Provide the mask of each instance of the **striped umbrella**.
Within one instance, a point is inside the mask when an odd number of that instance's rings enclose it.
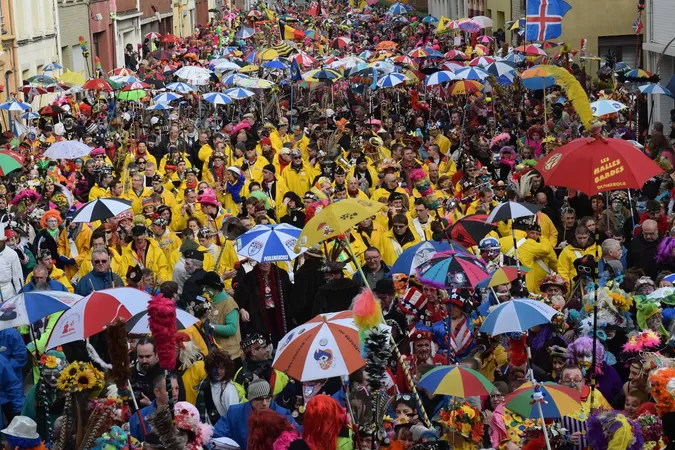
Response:
[[[492,231],[496,230],[497,226],[492,223],[487,221],[488,216],[484,214],[471,214],[456,221],[447,231],[450,235],[450,238],[455,240],[463,245],[468,247],[476,245]]]
[[[483,375],[478,371],[458,365],[448,365],[435,367],[424,375],[418,382],[418,387],[426,390],[436,395],[447,395],[455,397],[464,398],[476,396],[489,396],[494,389],[494,385]]]
[[[80,223],[78,222],[89,223],[97,221],[101,221],[110,217],[114,217],[120,213],[131,209],[131,201],[111,198],[100,198],[84,204],[80,209],[76,211],[71,222]]]
[[[394,87],[407,81],[408,79],[404,74],[398,73],[391,73],[377,80],[377,86],[381,88]]]
[[[326,68],[320,68],[302,74],[303,79],[308,81],[333,82],[343,77],[340,73],[332,69]]]
[[[226,76],[221,79],[221,83],[224,85],[232,85],[236,84],[238,80],[251,78],[247,75],[243,74],[231,74]]]
[[[172,101],[177,100],[182,98],[181,96],[170,92],[166,92],[156,96],[153,98],[153,102],[156,103],[168,103]]]
[[[541,48],[535,45],[524,45],[518,47],[513,50],[515,51],[524,54],[528,56],[546,56],[545,51]]]
[[[433,73],[426,78],[425,85],[428,86],[432,86],[447,82],[454,81],[456,80],[456,76],[450,71],[441,71]]]
[[[394,62],[401,65],[406,65],[412,67],[417,67],[417,66],[413,60],[408,56],[404,55],[401,55],[394,58]]]
[[[139,81],[139,79],[132,75],[114,75],[109,78],[112,82],[119,84],[126,84],[133,83],[137,81]]]
[[[510,53],[504,58],[504,62],[505,61],[511,62],[515,64],[521,63],[525,61],[525,57],[522,55],[518,53]]]
[[[173,107],[165,103],[157,103],[153,105],[145,108],[147,110],[152,110],[150,111],[159,110],[168,110],[173,108]]]
[[[558,311],[540,301],[527,299],[515,299],[499,305],[491,311],[481,326],[479,330],[492,336],[508,333],[522,333],[535,326],[550,323],[551,319]]]
[[[471,60],[469,63],[469,66],[475,66],[484,68],[495,62],[494,58],[484,56],[480,56]]]
[[[659,94],[672,95],[670,90],[659,85],[654,83],[650,83],[639,87],[638,88],[642,94]]]
[[[460,69],[454,72],[457,79],[467,80],[482,81],[489,77],[489,73],[485,70],[479,67],[465,67],[467,68]]]
[[[40,114],[36,112],[34,112],[30,111],[32,112],[27,112],[21,115],[20,117],[27,120],[33,120],[38,119],[40,118]]]
[[[412,50],[408,53],[408,56],[412,58],[425,58],[429,55],[425,48],[421,48],[423,47],[419,47]]]
[[[634,69],[625,73],[624,76],[627,78],[634,78],[639,79],[643,78],[644,79],[649,78],[653,76],[652,74],[644,70],[640,69]]]
[[[451,95],[466,95],[474,93],[481,91],[485,86],[477,81],[469,80],[461,80],[454,83],[450,88],[448,92]]]
[[[251,37],[255,34],[255,30],[253,28],[243,27],[241,29],[236,32],[235,36],[239,39],[247,39]]]
[[[23,166],[24,157],[21,155],[12,151],[7,150],[5,151],[0,151],[0,176],[4,176],[9,173],[15,170],[22,168]]]
[[[342,49],[346,47],[351,43],[351,39],[347,37],[338,37],[334,39],[333,39],[330,44],[330,48],[337,49]]]
[[[515,72],[515,66],[511,63],[503,61],[496,61],[487,66],[486,69],[488,73],[498,78],[503,75],[514,74]]]
[[[27,84],[29,85],[25,85],[18,89],[19,92],[21,92],[26,95],[34,95],[32,96],[46,94],[48,91],[43,87],[33,84]]]
[[[437,287],[441,289],[458,288],[473,288],[482,280],[488,276],[487,270],[481,261],[473,256],[450,251],[448,252],[439,252],[417,269],[417,275],[419,280]]]
[[[203,95],[204,100],[215,105],[224,105],[232,103],[232,99],[224,93],[218,92],[210,92]]]
[[[258,225],[240,236],[236,239],[237,254],[245,258],[249,258],[259,262],[269,262],[290,261],[296,258],[308,248],[301,248],[299,252],[295,252],[294,248],[302,230],[296,227],[286,224],[276,224],[274,225]]]
[[[409,10],[408,9],[404,4],[400,2],[395,2],[397,3],[392,4],[388,12],[391,14],[402,15],[407,14]]]
[[[226,95],[233,99],[239,100],[251,97],[251,96],[256,95],[251,91],[246,89],[240,88],[232,88],[225,91]]]
[[[166,89],[183,94],[189,93],[195,90],[194,89],[194,88],[188,84],[183,82],[176,82],[166,85]]]
[[[293,56],[292,59],[294,60],[300,65],[304,67],[310,67],[315,64],[315,59],[308,55],[307,53],[300,51],[298,54]]]
[[[428,260],[434,255],[439,252],[452,251],[470,254],[468,250],[462,246],[453,242],[452,250],[448,242],[427,241],[423,241],[410,247],[402,252],[391,267],[391,273],[402,273],[408,275],[414,275],[418,267]]]
[[[464,52],[457,50],[452,50],[448,51],[444,56],[447,60],[456,61],[465,61],[470,59]]]
[[[491,277],[480,282],[477,287],[484,288],[488,288],[513,282],[515,280],[518,278],[519,274],[518,268],[514,266],[503,266],[496,269],[490,276]],[[529,272],[529,268],[522,267],[520,271],[521,272],[525,273]]]
[[[505,407],[525,418],[559,418],[573,413],[581,408],[580,392],[574,389],[551,382],[536,383],[533,387],[532,382],[527,382],[506,397],[505,402]],[[535,401],[543,395],[543,401]]]
[[[150,334],[151,332],[149,325],[149,315],[147,310],[139,313],[133,316],[127,320],[125,327],[130,334]],[[200,320],[180,308],[176,308],[176,329],[181,330],[186,329],[198,322]]]
[[[280,57],[284,57],[285,58],[291,55],[296,49],[296,44],[291,41],[283,41],[271,47],[276,51]]]

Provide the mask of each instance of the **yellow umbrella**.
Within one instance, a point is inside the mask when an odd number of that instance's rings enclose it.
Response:
[[[272,48],[267,48],[269,49],[262,50],[258,55],[258,60],[263,61],[269,61],[279,57],[279,55],[278,51]]]
[[[87,80],[81,72],[73,72],[66,68],[66,72],[62,76],[58,78],[59,81],[65,84],[73,86],[74,85],[83,85]]]
[[[255,65],[247,65],[239,70],[240,73],[247,73],[254,72],[259,70],[259,66]]]
[[[323,209],[308,222],[305,225],[296,244],[296,249],[303,247],[309,247],[316,244],[345,232],[361,221],[376,214],[382,210],[386,210],[388,205],[366,199],[346,199],[329,205]]]
[[[411,70],[407,70],[403,72],[405,73],[404,74],[408,79],[409,80],[404,83],[408,84],[414,84],[419,83],[419,79],[415,72]]]

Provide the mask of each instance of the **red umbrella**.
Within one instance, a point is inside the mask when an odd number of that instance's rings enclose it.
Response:
[[[149,84],[141,81],[137,81],[132,83],[131,83],[126,86],[121,90],[124,91],[130,91],[137,90],[150,89],[153,87]]]
[[[156,39],[160,39],[162,35],[158,33],[153,31],[154,32],[147,33],[145,36],[146,39],[152,40]]]
[[[342,49],[349,45],[351,43],[351,39],[346,37],[339,37],[330,42],[330,48],[337,49]]]
[[[179,38],[174,35],[169,33],[162,36],[159,40],[162,43],[175,43],[179,41]]]
[[[95,79],[90,79],[81,87],[84,89],[110,92],[114,90],[113,88],[107,80],[100,78],[93,78]]]
[[[70,87],[64,84],[63,84],[55,83],[57,84],[53,84],[46,86],[46,90],[49,92],[53,93],[57,93],[64,92],[70,88]]]
[[[38,86],[30,84],[28,85],[22,86],[18,91],[23,93],[27,95],[42,95],[47,93],[49,91],[43,87]]]
[[[155,59],[163,61],[168,61],[172,60],[173,54],[173,53],[166,51],[162,50],[158,50],[156,51],[151,53],[150,56],[151,56]]]
[[[653,161],[629,142],[621,139],[607,138],[580,138],[556,149],[539,162],[535,168],[543,175],[546,184],[564,187],[574,190],[578,190],[590,196],[607,191],[626,189],[640,189],[650,178],[663,172]]]
[[[42,115],[56,115],[65,113],[65,110],[60,107],[60,106],[53,104],[52,105],[48,105],[42,108],[39,112]]]
[[[496,225],[486,222],[488,216],[485,214],[473,214],[464,217],[455,222],[448,230],[451,239],[458,241],[461,244],[467,247],[478,245],[478,244],[488,233],[497,229]]]

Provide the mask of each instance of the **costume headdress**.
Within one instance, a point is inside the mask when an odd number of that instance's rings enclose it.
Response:
[[[610,411],[592,415],[587,422],[587,439],[590,447],[596,450],[642,450],[644,444],[640,426],[618,411]]]
[[[583,336],[577,339],[567,347],[567,360],[568,364],[576,365],[580,365],[584,372],[590,369],[592,361],[593,347],[593,338]],[[602,362],[604,359],[604,349],[601,343],[598,340],[595,344],[597,361],[595,371],[597,376],[598,375],[602,374]]]

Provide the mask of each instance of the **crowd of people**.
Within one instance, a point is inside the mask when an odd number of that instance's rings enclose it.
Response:
[[[60,314],[52,314],[34,325],[0,330],[0,393],[6,448],[105,449],[120,448],[293,450],[376,449],[672,449],[675,418],[675,288],[675,219],[672,131],[648,120],[643,100],[611,63],[595,75],[566,45],[541,56],[514,49],[522,42],[518,32],[497,30],[489,37],[449,28],[410,10],[392,12],[389,6],[323,1],[309,5],[224,11],[186,38],[147,36],[139,51],[127,47],[124,67],[112,77],[135,77],[151,86],[138,100],[121,100],[116,91],[66,90],[53,101],[60,113],[43,115],[16,134],[3,133],[0,142],[23,166],[0,177],[0,296],[4,302],[20,293],[60,291],[83,295],[125,285],[170,302],[199,320],[173,336],[127,334],[120,322],[89,338],[49,349],[48,341]],[[386,361],[370,346],[362,351],[367,364],[347,376],[301,381],[272,366],[284,335],[319,315],[354,309],[355,298],[372,289],[392,338]],[[640,188],[593,195],[547,184],[535,165],[550,152],[578,138],[601,139],[608,137],[629,140],[664,170]],[[301,229],[324,208],[347,199],[368,199],[386,206],[336,237],[307,248],[294,261],[260,263],[239,253],[237,240],[256,225],[287,224]],[[475,259],[491,280],[497,271],[518,268],[500,284],[439,288],[400,268],[399,256],[412,246],[450,242]],[[561,87],[526,90],[516,73],[537,63],[563,67],[583,88],[588,100],[619,100],[633,106],[585,124]],[[533,381],[569,388],[580,401],[572,411],[544,422],[509,409],[509,395]],[[498,305],[520,298],[536,299],[558,310],[552,321],[518,333],[492,336],[480,331],[483,321]],[[424,375],[438,366],[455,364],[478,373],[495,388],[486,396],[451,397],[417,386]],[[513,64],[514,74],[439,84],[424,82],[440,70],[455,71],[480,57]],[[88,223],[72,220],[86,203],[102,199],[126,200],[131,207],[114,216]],[[487,215],[507,201],[531,205],[531,217],[487,223]],[[91,148],[90,154],[77,158],[49,158],[43,154],[55,143],[77,141]],[[248,83],[252,97],[233,95],[225,105],[209,103],[201,95]],[[193,86],[174,100],[150,101],[174,81]],[[175,72],[186,67],[213,69],[208,78],[179,78]],[[0,322],[16,318],[16,311],[0,306]],[[398,73],[406,78],[390,87],[381,80]],[[434,251],[418,252],[416,267],[430,259]],[[163,364],[168,343],[170,368]],[[458,223],[465,232],[452,234]]]

